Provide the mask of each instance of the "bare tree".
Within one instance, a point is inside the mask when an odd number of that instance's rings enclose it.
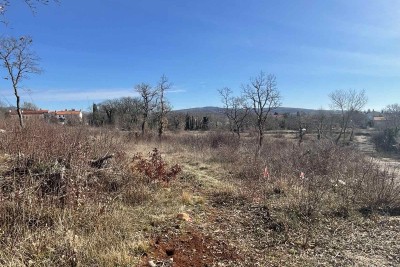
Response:
[[[33,103],[29,102],[23,102],[22,107],[22,109],[27,110],[39,110],[39,107]]]
[[[386,119],[387,123],[390,127],[394,127],[396,128],[400,127],[400,105],[396,103],[397,104],[391,104],[387,106],[384,110],[384,115]]]
[[[93,111],[91,115],[91,123],[98,126],[104,123],[115,126],[121,129],[126,130],[132,130],[138,123],[140,119],[141,115],[141,107],[142,109],[141,99],[137,97],[122,97],[117,99],[112,99],[106,100],[98,104],[93,104]]]
[[[138,92],[142,99],[142,118],[141,133],[143,137],[145,133],[145,131],[146,125],[150,114],[154,109],[156,107],[155,102],[157,95],[157,90],[154,90],[150,85],[145,83],[142,83],[135,86],[136,93],[137,92]]]
[[[322,135],[324,134],[325,127],[327,119],[327,115],[325,111],[321,108],[320,108],[317,113],[313,115],[313,118],[315,126],[317,130],[317,139],[320,140]]]
[[[10,37],[11,38],[0,38],[0,59],[2,60],[3,66],[7,71],[7,76],[9,76],[4,79],[12,80],[11,81],[16,99],[17,112],[19,117],[20,125],[23,129],[24,126],[23,119],[21,112],[20,105],[20,98],[19,91],[21,88],[21,82],[29,77],[29,74],[37,74],[41,72],[41,70],[38,66],[38,58],[34,52],[30,48],[33,40],[29,37],[22,37],[18,39]]]
[[[50,3],[51,2],[59,2],[59,0],[23,0],[28,7],[35,13],[38,4],[42,4],[46,5]],[[7,11],[8,9],[11,5],[11,0],[0,0],[0,15],[4,15]]]
[[[140,119],[139,119],[141,115],[141,104],[142,102],[140,98],[124,97],[121,98],[116,100],[116,118],[118,127],[122,129],[128,130],[132,130],[138,123]]]
[[[117,107],[117,100],[106,100],[99,104],[101,110],[105,112],[106,114],[108,124],[113,124]]]
[[[167,116],[166,118],[167,113],[171,110],[171,107],[165,97],[165,93],[172,87],[172,85],[168,80],[168,78],[164,75],[162,75],[156,88],[158,96],[157,114],[158,130],[158,134],[159,138],[161,138],[166,126],[167,122]]]
[[[50,3],[51,2],[61,2],[58,0],[24,0],[24,1],[27,5],[32,11],[32,12],[36,12],[37,5],[40,4],[46,5]],[[10,2],[9,0],[5,0],[4,2]]]
[[[250,80],[250,84],[243,86],[243,91],[244,95],[250,102],[252,106],[253,110],[256,115],[257,119],[257,125],[259,141],[259,152],[261,148],[263,143],[263,139],[264,129],[269,113],[281,105],[281,96],[277,88],[277,84],[275,75],[271,74],[267,75],[262,71],[258,76]]]
[[[338,121],[340,121],[340,117],[336,114],[332,112],[329,110],[324,110],[321,106],[321,108],[317,110],[318,111],[309,115],[308,114],[310,121],[309,127],[311,128],[310,131],[316,130],[317,132],[317,138],[318,140],[324,137],[328,138],[328,136],[332,136],[333,134],[333,129],[335,124],[338,124]]]
[[[37,7],[39,4],[46,5],[50,3],[51,2],[61,2],[58,0],[20,0],[24,2],[35,15]],[[11,0],[0,0],[0,16],[4,18],[0,21],[7,25],[8,23],[6,19],[5,20],[5,16],[8,10],[11,5]]]
[[[337,90],[329,94],[329,97],[331,101],[331,108],[340,110],[341,116],[341,129],[336,141],[337,144],[343,136],[343,140],[346,140],[346,131],[352,122],[351,120],[355,113],[360,111],[364,107],[367,102],[367,97],[364,90],[359,91],[352,89],[346,90]],[[353,126],[352,129],[352,134],[349,136],[351,140],[353,133]]]
[[[232,131],[236,133],[240,139],[240,131],[242,130],[245,120],[249,113],[249,109],[246,104],[246,100],[244,96],[236,97],[232,97],[232,90],[227,87],[218,90],[221,97],[222,102],[224,107],[224,113],[227,117],[229,121]]]

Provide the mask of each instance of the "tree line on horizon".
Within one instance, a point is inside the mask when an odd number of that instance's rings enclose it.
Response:
[[[184,124],[186,130],[207,130],[211,121],[207,116],[196,118],[187,114],[184,123],[178,115],[170,116],[171,106],[167,99],[166,94],[172,85],[166,76],[162,75],[156,86],[145,83],[137,84],[134,89],[140,97],[123,97],[119,99],[107,100],[97,104],[93,104],[91,116],[89,121],[91,125],[97,126],[108,125],[117,125],[123,129],[131,130],[135,128],[135,124],[140,123],[140,132],[143,137],[149,125],[151,129],[157,128],[159,138],[164,133],[169,121],[175,126],[175,131]],[[231,88],[223,88],[219,90],[224,111],[230,130],[240,138],[240,132],[252,125],[257,133],[259,149],[261,149],[263,142],[265,130],[271,129],[271,125],[274,120],[274,111],[281,106],[281,96],[275,75],[261,72],[255,77],[250,79],[249,83],[242,85],[240,96],[234,96]],[[31,49],[32,39],[28,37],[22,37],[18,39],[10,37],[2,37],[0,41],[0,59],[6,74],[5,79],[10,81],[16,100],[16,107],[21,128],[24,128],[20,95],[21,83],[31,75],[40,73],[41,69],[38,65],[38,57]],[[336,143],[349,141],[353,140],[354,130],[357,126],[356,119],[367,102],[365,90],[346,89],[348,90],[337,90],[329,94],[332,109],[339,111],[337,122],[340,130],[335,139]],[[323,126],[324,115],[317,122],[318,139],[326,132]],[[290,126],[286,116],[285,120],[279,122],[281,128],[294,128]],[[396,105],[392,104],[386,109],[388,113],[392,113]],[[389,135],[397,137],[398,131],[396,127]],[[298,119],[299,123],[298,128],[303,129],[305,123]],[[332,129],[332,119],[329,127]],[[214,124],[218,127],[218,121]]]
[[[89,121],[91,125],[97,126],[108,125],[117,125],[123,129],[132,130],[136,124],[140,124],[140,132],[143,137],[148,127],[157,129],[158,136],[161,137],[169,123],[177,129],[184,124],[184,130],[209,130],[211,119],[206,116],[195,117],[187,113],[182,124],[182,116],[170,116],[171,106],[165,95],[172,85],[166,76],[162,75],[155,88],[147,83],[137,84],[134,89],[140,97],[123,97],[119,99],[108,100],[93,105]],[[259,149],[263,145],[264,131],[272,127],[274,110],[281,106],[282,97],[278,89],[276,75],[261,72],[256,76],[250,79],[249,83],[242,85],[240,95],[234,96],[231,88],[223,88],[218,90],[224,110],[224,114],[229,125],[229,130],[236,134],[239,139],[242,131],[252,125],[257,132]],[[5,79],[10,81],[16,101],[16,108],[19,119],[20,127],[24,129],[20,92],[23,81],[27,79],[33,74],[40,74],[42,70],[38,65],[39,58],[31,47],[33,41],[30,36],[22,36],[18,38],[12,37],[0,37],[0,59],[6,75]],[[336,143],[353,140],[354,128],[358,126],[356,122],[362,109],[368,101],[365,90],[346,89],[348,90],[337,90],[330,93],[331,107],[340,112],[335,121],[339,126],[339,132],[335,138]],[[398,104],[387,105],[385,111],[392,122],[396,121],[399,111]],[[10,0],[0,0],[0,15],[4,24],[9,24],[5,18],[8,8],[12,5]],[[324,126],[325,115],[321,113],[314,120],[318,134],[318,139],[325,131]],[[56,0],[23,0],[34,13],[38,4],[47,4]],[[390,129],[388,135],[396,137],[399,131],[397,122]],[[279,128],[288,128],[288,115],[284,120],[279,122]],[[297,115],[298,129],[303,129],[305,123]],[[332,129],[333,119],[331,119],[330,128]],[[219,126],[217,121],[214,126]]]

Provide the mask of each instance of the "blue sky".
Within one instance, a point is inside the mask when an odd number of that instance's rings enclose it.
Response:
[[[40,5],[35,16],[20,0],[11,6],[7,14],[9,26],[0,25],[3,36],[14,36],[29,35],[34,39],[33,48],[41,59],[40,64],[44,71],[41,75],[33,75],[24,84],[23,100],[33,102],[42,108],[54,109],[75,108],[86,109],[94,102],[125,96],[135,96],[133,86],[144,81],[154,85],[162,74],[166,74],[174,85],[168,97],[175,109],[206,106],[221,106],[217,89],[229,86],[239,95],[241,86],[261,71],[276,74],[279,89],[283,97],[283,107],[329,108],[328,94],[337,89],[365,89],[369,99],[366,108],[379,110],[389,104],[400,102],[400,1],[394,0],[326,0],[322,1],[212,0],[195,1],[185,0],[172,1],[158,0],[61,0],[61,4]],[[15,103],[9,81],[0,79],[0,100]]]

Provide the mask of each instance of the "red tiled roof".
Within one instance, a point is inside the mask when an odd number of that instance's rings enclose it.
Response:
[[[80,115],[81,113],[81,111],[72,110],[56,111],[42,110],[21,110],[22,114],[25,115],[42,115],[46,114],[59,115]],[[18,114],[16,110],[11,110],[8,112],[12,115],[16,115]]]
[[[71,111],[73,110],[69,111],[68,110],[66,111],[58,111],[50,112],[51,114],[60,115],[80,115],[81,111]]]

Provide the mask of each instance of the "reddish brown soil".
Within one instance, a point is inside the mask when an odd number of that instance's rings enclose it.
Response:
[[[218,264],[230,264],[241,260],[236,250],[225,242],[217,240],[209,236],[206,236],[192,226],[190,226],[181,231],[171,231],[155,237],[151,244],[150,252],[143,258],[141,266],[149,266],[149,261],[151,260],[159,266],[189,267],[190,266],[197,267],[218,266]],[[173,264],[170,263],[170,258],[173,258]]]

